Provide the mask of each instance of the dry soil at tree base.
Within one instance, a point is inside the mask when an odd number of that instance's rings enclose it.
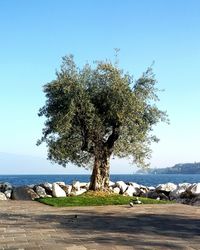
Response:
[[[127,206],[80,207],[62,208],[57,208],[44,205],[36,202],[26,201],[2,201],[0,204],[0,249],[80,249],[84,250],[101,249],[172,249],[200,249],[200,208],[178,204],[156,205],[137,205],[131,208]]]

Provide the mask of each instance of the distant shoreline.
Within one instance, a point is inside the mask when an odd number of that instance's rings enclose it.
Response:
[[[144,169],[146,170],[141,169],[136,172],[138,174],[200,174],[200,163],[194,162],[196,163],[181,163],[177,164],[172,167],[164,168]]]

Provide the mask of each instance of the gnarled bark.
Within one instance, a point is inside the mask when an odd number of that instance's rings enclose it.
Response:
[[[88,189],[96,191],[98,190],[105,191],[109,189],[109,185],[110,165],[110,157],[113,151],[113,147],[116,140],[118,139],[119,135],[119,126],[114,126],[113,129],[112,133],[109,137],[106,142],[103,143],[98,145],[98,149],[96,149],[96,154],[94,150],[95,157],[93,171],[91,177],[90,188]]]
[[[90,185],[89,189],[91,190],[98,191],[104,191],[108,190],[109,186],[109,179],[110,165],[109,160],[110,162],[110,157],[108,157],[104,154],[103,153],[101,157],[95,156],[93,171],[91,177]]]

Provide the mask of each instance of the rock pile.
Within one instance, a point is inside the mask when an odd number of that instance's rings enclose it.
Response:
[[[162,200],[173,200],[179,203],[194,205],[200,205],[200,183],[182,183],[177,185],[173,183],[158,184],[160,185],[153,187],[144,186],[133,182],[126,182],[120,181],[114,182],[110,181],[109,186],[110,191],[114,193],[134,197],[144,197]],[[70,185],[63,182],[59,182],[51,183],[46,182],[41,184],[24,186],[14,187],[8,182],[0,183],[0,200],[5,200],[9,199],[18,200],[33,200],[37,198],[44,197],[57,197],[76,196],[82,194],[88,190],[90,183],[86,183],[75,181]]]

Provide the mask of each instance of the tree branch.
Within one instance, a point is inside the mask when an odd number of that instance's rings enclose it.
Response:
[[[115,126],[114,128],[113,126],[113,131],[112,133],[108,138],[105,144],[106,145],[108,149],[112,149],[116,140],[119,138],[119,126]]]

